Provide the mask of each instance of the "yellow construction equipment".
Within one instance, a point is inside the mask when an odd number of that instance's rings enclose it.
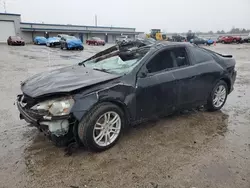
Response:
[[[167,40],[166,34],[163,34],[160,29],[151,29],[151,32],[148,34],[146,34],[147,39],[148,38],[154,38],[156,40]]]

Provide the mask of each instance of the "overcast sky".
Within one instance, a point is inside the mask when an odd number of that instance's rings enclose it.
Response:
[[[246,28],[250,29],[250,0],[6,0],[6,4],[7,12],[14,13],[20,13],[23,22],[39,22],[61,24],[70,24],[93,25],[95,24],[94,14],[97,14],[98,20],[98,25],[103,26],[135,27],[139,31],[147,32],[152,28],[159,28],[166,32],[185,32],[190,29],[193,31],[205,31],[230,30],[233,26],[241,28]],[[5,12],[1,2],[0,12]]]

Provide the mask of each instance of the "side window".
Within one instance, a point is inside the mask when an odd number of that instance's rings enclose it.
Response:
[[[174,55],[175,60],[174,61],[176,62],[176,66],[180,67],[187,66],[189,65],[189,61],[188,60],[186,51],[184,47],[178,47],[180,48],[175,48],[172,50]]]
[[[209,61],[213,60],[213,57],[208,53],[198,48],[194,47],[191,48],[191,49],[195,59],[195,62],[196,64]]]
[[[170,68],[172,68],[176,65],[174,65],[173,52],[172,54],[171,50],[163,50],[157,54],[147,63],[146,67],[148,71],[148,73],[152,73],[161,71]]]

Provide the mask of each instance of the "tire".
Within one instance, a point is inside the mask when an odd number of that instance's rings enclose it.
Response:
[[[216,111],[221,109],[224,105],[227,99],[228,93],[228,86],[226,82],[222,80],[220,80],[214,87],[212,91],[209,96],[208,101],[207,99],[207,104],[206,106],[208,111]],[[214,100],[216,93],[217,91],[218,93],[219,88],[224,88],[225,90],[225,94],[224,98],[225,96],[223,103],[221,100],[221,104],[216,105],[215,103],[214,105]]]
[[[233,43],[237,43],[237,40],[235,39],[234,38]]]
[[[81,51],[84,49],[82,45],[81,47],[77,48]]]
[[[220,42],[223,44],[225,44],[225,41]]]
[[[65,48],[68,50],[70,50],[66,42],[65,44]]]
[[[126,122],[124,114],[122,110],[117,106],[111,103],[108,103],[104,102],[106,103],[101,103],[92,108],[79,124],[78,127],[78,135],[83,145],[89,149],[93,151],[100,152],[108,149],[115,145],[116,143],[119,139],[124,129],[125,123]],[[94,131],[99,131],[99,130],[93,130],[96,125],[96,124],[105,113],[110,113],[112,112],[116,114],[117,114],[119,119],[117,123],[120,125],[120,129],[118,133],[111,135],[110,139],[112,140],[112,136],[114,136],[113,138],[114,140],[110,143],[107,144],[109,145],[103,145],[96,143],[99,141],[95,141],[94,134],[95,136],[96,132]],[[101,133],[101,132],[106,130],[100,130],[100,131],[99,134],[97,133],[96,138],[102,134],[103,136],[99,137],[100,138],[105,140],[107,137],[103,135],[106,133]],[[110,119],[111,118],[115,116],[110,115]],[[103,126],[106,127],[108,126]]]

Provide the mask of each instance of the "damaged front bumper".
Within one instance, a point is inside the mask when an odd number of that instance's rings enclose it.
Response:
[[[70,125],[71,120],[70,122],[71,117],[70,115],[56,116],[51,116],[47,114],[32,110],[25,106],[28,104],[23,103],[22,100],[22,95],[19,95],[16,102],[18,110],[19,110],[20,114],[20,119],[24,119],[27,122],[36,127],[43,132],[48,136],[52,136],[53,135],[57,137],[65,136],[69,131]]]

